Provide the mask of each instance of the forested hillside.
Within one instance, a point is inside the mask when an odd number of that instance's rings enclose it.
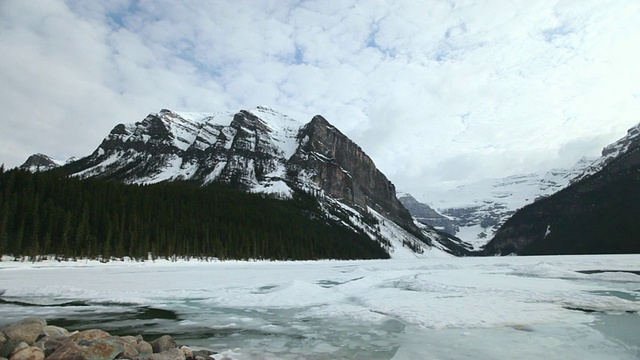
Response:
[[[328,221],[315,199],[304,193],[296,193],[293,200],[284,200],[259,194],[248,194],[217,183],[203,188],[190,182],[175,182],[150,185],[129,185],[101,180],[68,178],[54,171],[35,173],[17,169],[6,170],[0,167],[0,254],[12,254],[16,256],[51,254],[66,258],[99,257],[106,259],[117,257],[147,258],[149,252],[159,257],[180,256],[213,257],[224,259],[318,259],[388,258],[389,256],[381,246],[364,234]]]

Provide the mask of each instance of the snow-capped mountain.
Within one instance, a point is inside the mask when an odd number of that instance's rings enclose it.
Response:
[[[550,196],[527,206],[515,213],[500,229],[484,249],[486,254],[590,254],[613,253],[640,253],[640,223],[636,220],[640,208],[640,123],[629,130],[626,136],[605,148],[602,153],[602,157],[596,161],[566,187]]]
[[[63,165],[64,162],[56,160],[44,154],[37,153],[30,156],[23,164],[19,166],[21,169],[25,169],[34,172],[45,171],[53,169]]]
[[[313,194],[330,218],[357,231],[363,231],[386,248],[393,258],[405,258],[447,256],[442,250],[458,254],[441,246],[433,247],[429,245],[448,237],[433,229],[416,224],[410,214],[397,199],[394,185],[382,174],[364,151],[321,116],[316,116],[306,124],[265,107],[258,107],[253,109],[212,114],[178,112],[165,109],[148,115],[142,122],[117,125],[91,155],[66,165],[62,169],[70,175],[84,178],[97,177],[129,183],[147,184],[165,181],[190,180],[204,185],[214,182],[224,182],[250,192],[273,194],[282,198],[291,197],[294,192],[301,191]]]
[[[607,146],[602,150],[601,157],[589,164],[580,175],[573,178],[570,182],[575,183],[600,171],[610,162],[626,152],[632,147],[637,145],[640,140],[640,123],[627,130],[627,135],[615,142]]]
[[[439,229],[449,232],[472,246],[474,250],[478,250],[488,242],[504,222],[520,208],[541,198],[546,197],[567,186],[571,180],[585,171],[596,159],[583,158],[572,167],[568,169],[555,169],[545,172],[517,175],[496,179],[487,179],[441,192],[424,193],[420,197],[423,202],[438,213],[443,215],[444,219],[431,213],[431,222],[425,218],[425,222]],[[420,217],[423,209],[413,203],[409,197],[405,196],[399,198],[407,208],[414,211],[412,215]]]

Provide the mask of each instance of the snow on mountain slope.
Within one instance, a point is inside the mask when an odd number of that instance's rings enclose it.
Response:
[[[141,122],[117,125],[95,152],[83,160],[73,175],[81,177],[114,177],[128,183],[146,184],[177,180],[197,180],[205,184],[215,181],[233,181],[244,185],[251,191],[266,193],[276,193],[282,196],[291,196],[291,190],[282,180],[285,173],[285,163],[297,149],[296,135],[303,124],[285,115],[264,107],[258,107],[247,111],[210,113],[177,112],[164,109],[156,114],[151,114]]]
[[[44,154],[37,153],[30,156],[19,168],[25,169],[32,172],[46,171],[64,165],[64,161],[57,160],[50,157]]]
[[[589,165],[582,173],[571,180],[572,184],[600,171],[608,163],[622,154],[628,151],[630,147],[637,145],[640,140],[640,123],[627,130],[627,135],[607,146],[602,151],[602,156]]]
[[[572,167],[568,169],[555,169],[545,172],[511,176],[499,179],[487,179],[441,192],[432,192],[421,194],[420,200],[451,220],[456,228],[454,235],[478,250],[490,240],[501,225],[518,209],[534,201],[539,198],[548,196],[567,186],[572,179],[582,173],[595,159],[583,158]]]
[[[313,195],[330,219],[359,232],[363,232],[380,244],[395,258],[440,257],[447,254],[446,246],[434,250],[430,247],[441,235],[432,230],[416,226],[410,214],[397,199],[395,187],[376,167],[372,159],[356,144],[321,116],[316,116],[305,124],[266,107],[234,112],[206,113],[180,112],[164,109],[157,113],[150,114],[141,122],[117,125],[92,154],[65,166],[64,170],[70,175],[84,178],[95,177],[135,184],[148,184],[166,181],[189,180],[204,185],[214,182],[222,182],[248,192],[274,194],[280,198],[291,198],[295,192],[302,191]],[[447,252],[457,254],[457,250]]]

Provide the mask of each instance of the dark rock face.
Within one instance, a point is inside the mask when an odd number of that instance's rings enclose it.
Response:
[[[458,228],[452,220],[442,215],[426,204],[419,202],[412,196],[408,194],[404,194],[399,197],[399,200],[404,206],[418,221],[443,231],[448,234],[454,235],[458,230]]]
[[[38,153],[30,156],[20,167],[22,169],[26,169],[33,172],[44,171],[50,170],[61,166],[57,163],[50,157],[46,155]]]
[[[634,141],[618,141],[625,144],[625,148],[614,158],[608,160],[601,170],[576,182],[559,192],[525,207],[519,211],[504,224],[484,249],[486,255],[503,254],[587,254],[610,253],[640,253],[640,222],[636,221],[640,208],[640,138],[636,137]]]
[[[388,216],[395,222],[418,231],[413,222],[410,214],[395,196],[396,191],[395,187],[377,168],[369,156],[356,144],[334,127],[325,118],[316,115],[311,121],[301,129],[298,135],[299,147],[288,163],[289,174],[298,174],[304,172],[314,184],[331,196],[362,209],[370,207],[380,213]]]

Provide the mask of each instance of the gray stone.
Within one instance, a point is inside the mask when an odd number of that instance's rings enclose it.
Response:
[[[65,336],[61,335],[53,336],[43,338],[36,343],[36,346],[40,347],[44,351],[46,356],[50,355],[52,353],[57,349],[68,344],[74,341]]]
[[[108,332],[98,329],[92,329],[79,332],[68,337],[74,341],[79,342],[83,340],[93,341],[99,339],[108,337],[112,336]]]
[[[130,358],[139,354],[137,350],[134,345],[137,341],[135,337],[129,336],[120,337],[116,336],[112,336],[108,338],[104,338],[105,340],[109,340],[121,345],[123,347],[123,351],[121,353],[121,357]]]
[[[102,338],[94,341],[91,345],[84,349],[83,353],[84,357],[88,360],[112,360],[124,351],[124,347],[121,341],[117,341],[112,338]]]
[[[12,340],[6,340],[0,347],[0,356],[8,358],[9,356],[13,351],[22,341]]]
[[[30,345],[32,345],[38,338],[43,328],[47,325],[45,319],[32,317],[31,318],[27,318],[16,323],[7,326],[2,330],[8,339],[18,341],[23,341]]]
[[[179,349],[175,348],[168,350],[161,353],[156,353],[149,355],[149,360],[186,360],[184,353]]]
[[[188,347],[184,346],[179,349],[184,353],[186,359],[190,359],[189,360],[194,358],[194,356],[193,351]]]
[[[200,349],[198,350],[194,350],[193,353],[194,357],[201,357],[205,359],[210,359],[211,357],[211,355],[213,355],[217,354],[217,352],[206,349]]]
[[[10,357],[10,360],[45,360],[45,355],[42,349],[32,346],[28,346],[23,341],[24,347],[19,347],[14,350]]]
[[[153,349],[152,345],[147,342],[143,340],[140,340],[135,346],[135,347],[139,354],[151,354],[153,353]]]
[[[125,336],[119,337],[127,343],[134,346],[138,343],[138,341],[137,337],[131,336],[132,335],[129,335]]]
[[[69,341],[68,343],[56,349],[51,355],[47,356],[46,360],[87,360],[83,354],[84,348],[78,345],[74,341]]]
[[[154,353],[161,353],[171,349],[177,348],[177,344],[175,340],[169,335],[164,335],[159,338],[151,342],[152,347]]]
[[[50,325],[46,325],[48,326],[44,326],[42,330],[40,335],[49,337],[54,336],[62,335],[67,337],[71,335],[70,334],[69,331],[61,327]]]

